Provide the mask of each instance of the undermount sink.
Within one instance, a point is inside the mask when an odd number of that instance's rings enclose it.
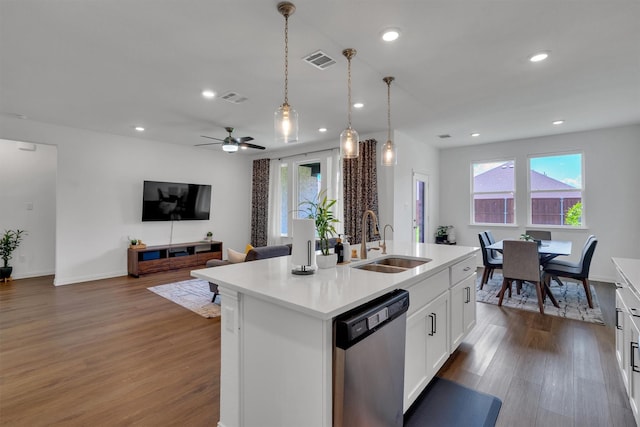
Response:
[[[431,259],[423,258],[411,258],[392,256],[369,261],[370,262],[355,266],[353,268],[385,273],[400,273],[419,266],[431,261]]]

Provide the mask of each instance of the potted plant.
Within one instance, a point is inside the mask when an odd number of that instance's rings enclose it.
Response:
[[[320,244],[320,248],[322,256],[317,258],[318,267],[324,268],[337,265],[336,253],[330,254],[329,239],[333,236],[338,235],[334,225],[340,221],[334,217],[332,209],[336,203],[336,199],[328,199],[325,191],[321,191],[318,195],[316,200],[312,201],[307,200],[300,203],[300,210],[304,218],[313,219],[315,223],[315,228],[319,238]]]
[[[0,280],[7,281],[11,276],[13,267],[9,266],[9,261],[12,257],[13,251],[16,250],[26,232],[25,230],[15,229],[17,230],[5,230],[4,234],[0,240],[0,256],[3,260],[3,267],[0,267]]]
[[[436,243],[443,243],[447,241],[448,239],[448,233],[450,228],[454,227],[450,225],[441,226],[441,225],[437,227],[437,228],[435,236],[436,238]]]
[[[212,239],[213,233],[210,231],[209,230],[206,234],[206,240],[211,241]]]

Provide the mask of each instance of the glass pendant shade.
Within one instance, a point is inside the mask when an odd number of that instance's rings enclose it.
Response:
[[[381,166],[393,166],[397,164],[397,151],[395,146],[391,140],[388,140],[383,146],[381,152]]]
[[[358,157],[359,153],[359,135],[351,126],[351,109],[352,105],[351,92],[351,61],[357,52],[355,49],[349,48],[343,50],[342,54],[348,59],[348,100],[347,104],[348,112],[348,127],[340,134],[340,154],[342,159],[354,159]]]
[[[288,104],[284,103],[275,111],[274,130],[275,130],[276,142],[281,143],[298,142],[298,113]]]
[[[358,157],[358,147],[359,135],[355,130],[350,127],[348,127],[341,133],[340,138],[340,151],[342,159],[352,159]]]

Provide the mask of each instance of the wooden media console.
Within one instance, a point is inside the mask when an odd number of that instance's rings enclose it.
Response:
[[[223,247],[223,243],[218,241],[202,241],[198,242],[184,243],[167,245],[151,246],[144,248],[128,248],[128,274],[137,277],[146,274],[192,267],[201,268],[205,266],[207,261],[211,259],[222,259]]]

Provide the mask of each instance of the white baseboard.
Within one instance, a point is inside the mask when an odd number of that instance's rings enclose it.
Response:
[[[93,275],[71,277],[59,278],[57,275],[54,280],[54,285],[57,286],[73,284],[91,281],[98,280],[106,279],[116,277],[125,276],[129,273],[125,270],[119,270],[121,271],[110,272]]]

